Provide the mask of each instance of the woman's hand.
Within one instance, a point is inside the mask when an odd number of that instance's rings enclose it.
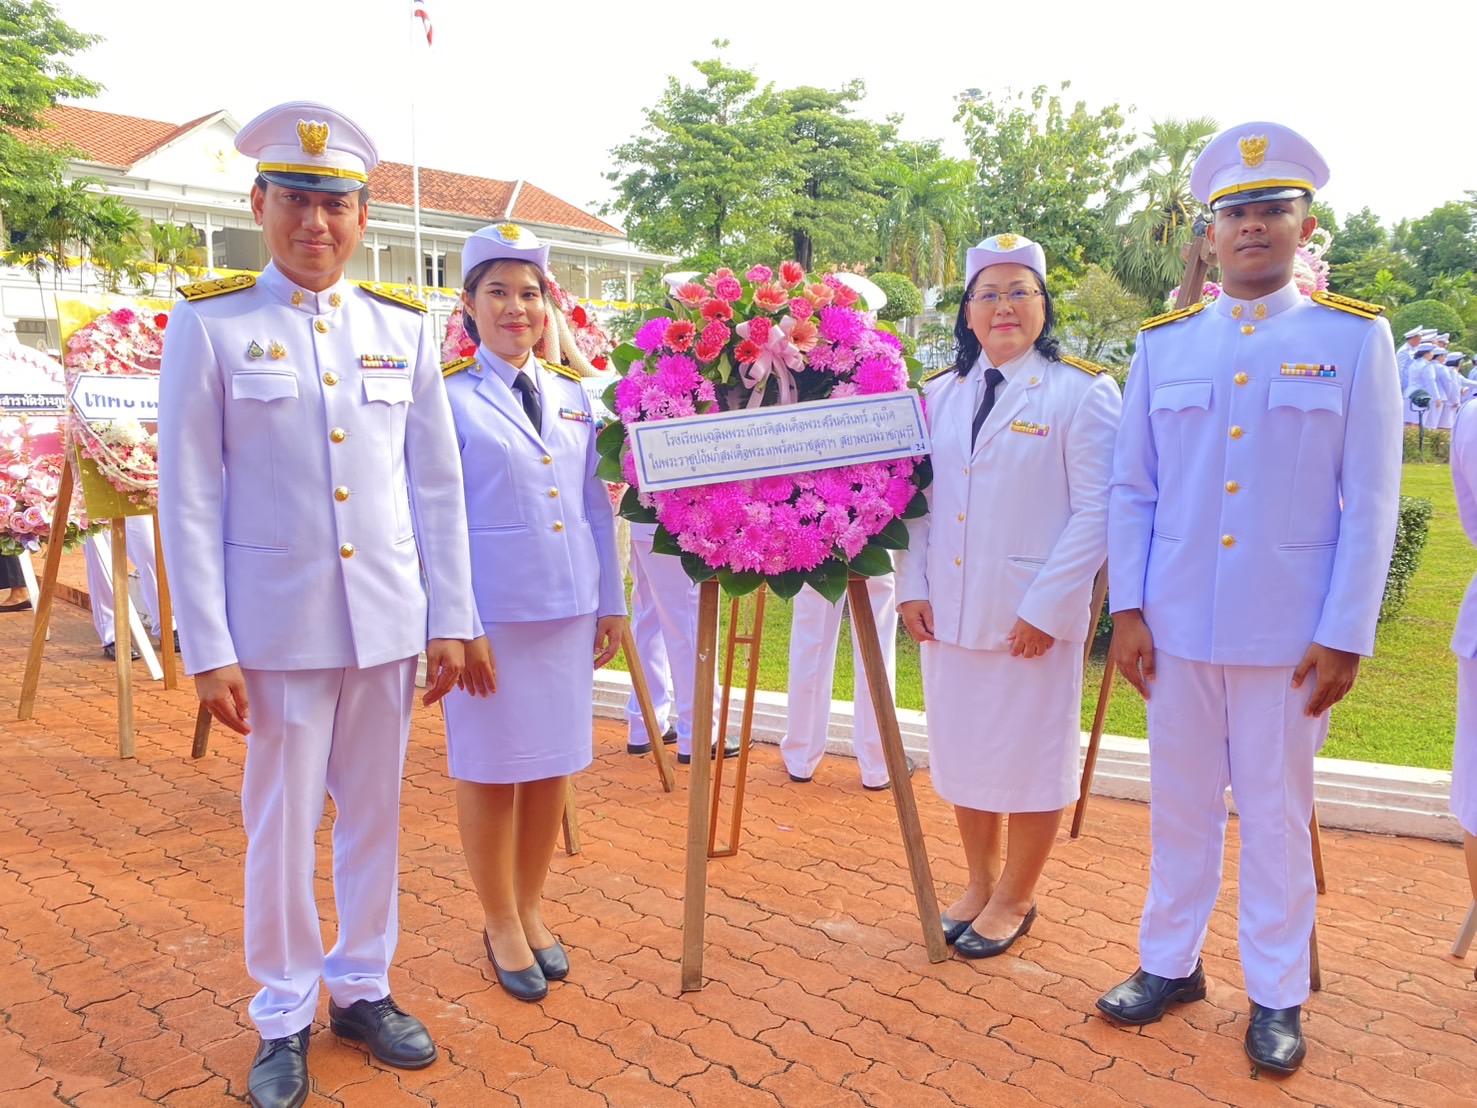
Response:
[[[934,619],[930,601],[916,600],[902,603],[898,607],[898,613],[909,635],[917,642],[922,643],[936,640],[933,633]]]
[[[619,649],[626,629],[627,621],[626,616],[600,616],[597,623],[594,645],[595,654],[594,661],[594,669],[598,670],[611,661]]]
[[[466,645],[464,669],[457,680],[457,687],[475,696],[486,697],[496,692],[496,682],[495,661],[489,640],[483,634]]]
[[[1035,658],[1044,655],[1055,643],[1055,638],[1018,617],[1012,630],[1007,637],[1007,641],[1011,643],[1011,657]]]
[[[466,642],[454,639],[430,639],[426,648],[426,688],[422,698],[423,705],[428,706],[443,698],[453,687],[457,686],[464,666]]]

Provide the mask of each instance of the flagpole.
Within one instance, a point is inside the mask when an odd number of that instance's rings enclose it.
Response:
[[[421,222],[419,165],[416,141],[416,118],[414,101],[412,100],[410,109],[411,115],[413,215],[414,227],[415,273],[414,283],[418,288],[424,285],[425,280]]]

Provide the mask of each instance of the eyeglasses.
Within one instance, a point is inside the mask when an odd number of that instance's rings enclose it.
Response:
[[[1044,295],[1043,291],[1038,289],[1017,289],[1004,292],[987,291],[974,293],[966,297],[966,301],[994,305],[1003,299],[1007,300],[1014,305],[1021,305],[1033,297]]]

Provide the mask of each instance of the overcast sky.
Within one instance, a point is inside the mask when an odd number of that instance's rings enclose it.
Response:
[[[1477,19],[1468,3],[1410,0],[1377,8],[1384,21],[1354,14],[1365,5],[1240,5],[1223,18],[1185,5],[1141,0],[1039,3],[957,2],[740,4],[558,1],[430,0],[435,46],[415,45],[410,0],[193,0],[53,0],[63,19],[106,40],[78,60],[77,69],[107,86],[90,107],[178,123],[223,108],[242,124],[268,105],[292,99],[320,100],[346,113],[369,132],[386,160],[411,161],[413,102],[420,165],[502,179],[524,178],[590,211],[609,199],[608,151],[637,132],[669,76],[696,77],[689,62],[714,55],[711,39],[729,38],[725,58],[782,87],[805,83],[831,88],[861,76],[869,92],[860,110],[871,118],[902,114],[904,138],[943,138],[952,154],[964,156],[953,100],[966,87],[994,93],[1071,80],[1068,96],[1096,108],[1118,101],[1137,127],[1159,118],[1210,115],[1224,126],[1268,118],[1297,128],[1324,153],[1333,173],[1321,196],[1342,215],[1368,205],[1386,222],[1418,216],[1477,187],[1477,166],[1471,161],[1471,79],[1435,60],[1417,76],[1396,48],[1406,42],[1473,44]],[[893,12],[887,21],[862,13]]]

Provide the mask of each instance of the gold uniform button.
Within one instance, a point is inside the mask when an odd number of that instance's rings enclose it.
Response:
[[[961,511],[957,516],[958,521],[965,521],[965,514]]]
[[[336,501],[341,502],[347,501],[350,496],[350,491],[348,487],[344,486],[339,486],[334,491],[334,497]]]
[[[1244,372],[1240,372],[1235,375],[1234,380],[1235,384],[1239,386],[1245,386],[1249,381],[1249,376]]]
[[[340,554],[343,559],[349,559],[354,555],[355,551],[354,545],[350,543],[344,543],[340,549]]]
[[[333,386],[337,384],[339,380],[338,376],[330,371],[324,373],[322,379],[325,384],[329,386]]]
[[[327,322],[321,319],[315,321],[315,329],[320,333],[325,333],[329,330],[329,326]]]
[[[1222,536],[1221,543],[1224,547],[1233,547],[1236,541],[1233,535],[1227,534]]]
[[[542,464],[547,465],[552,464],[552,457],[546,454],[541,457]]]
[[[330,431],[329,438],[335,444],[344,442],[347,437],[347,433],[341,428],[335,428]]]
[[[1242,428],[1238,425],[1236,426],[1232,426],[1229,430],[1229,436],[1233,439],[1240,439],[1244,433]]]
[[[548,491],[548,496],[551,498],[556,498],[559,496],[559,492],[557,488],[550,488]]]
[[[1241,325],[1241,331],[1243,335],[1252,335],[1255,331],[1255,326],[1249,323]]]
[[[552,525],[552,530],[556,532],[560,532],[564,529],[564,525],[562,521],[555,521]]]
[[[962,566],[962,558],[956,557],[955,562],[955,566]]]
[[[1240,487],[1238,481],[1232,480],[1225,483],[1225,490],[1230,494],[1236,494],[1239,490]]]

